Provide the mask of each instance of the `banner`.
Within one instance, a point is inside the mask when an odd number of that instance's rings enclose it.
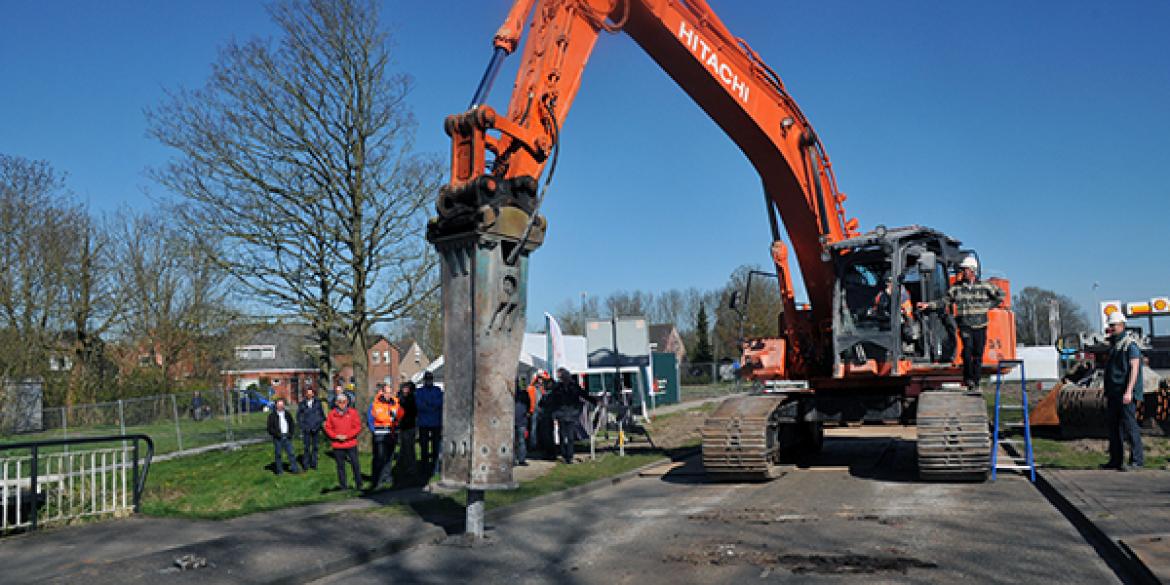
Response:
[[[557,378],[555,374],[557,368],[566,366],[567,362],[566,357],[564,338],[560,327],[555,318],[550,314],[546,312],[547,338],[548,347],[546,353],[549,371],[555,381]]]

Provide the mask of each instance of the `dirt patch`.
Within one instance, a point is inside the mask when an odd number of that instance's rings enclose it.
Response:
[[[701,522],[715,522],[727,524],[752,524],[759,525],[820,522],[822,518],[815,515],[800,514],[790,510],[775,508],[754,508],[751,507],[733,510],[711,510],[688,515],[686,519]],[[843,511],[832,514],[832,519],[842,519],[847,521],[872,522],[887,526],[900,526],[905,524],[910,520],[905,517],[880,515],[880,514],[850,512]]]
[[[817,522],[819,518],[815,516],[804,515],[782,510],[763,508],[746,508],[737,510],[714,510],[688,515],[689,520],[704,522],[718,522],[728,524],[773,524]]]
[[[712,403],[691,409],[655,418],[647,427],[650,432],[656,446],[662,449],[674,449],[698,443],[701,437],[700,431],[704,422],[719,404]]]
[[[935,569],[938,564],[904,556],[875,556],[849,553],[841,554],[787,554],[768,550],[767,544],[754,545],[738,542],[734,543],[709,545],[700,549],[666,556],[665,562],[682,562],[694,565],[713,565],[717,566],[750,565],[766,569],[783,568],[795,574],[869,574],[895,572],[905,574],[911,569]]]
[[[840,574],[869,574],[881,572],[899,572],[905,575],[910,568],[931,569],[938,568],[937,564],[907,557],[876,557],[868,555],[844,554],[846,555],[783,555],[778,558],[779,564],[796,574],[815,573]]]

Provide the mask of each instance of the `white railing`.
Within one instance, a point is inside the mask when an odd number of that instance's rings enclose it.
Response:
[[[153,445],[148,436],[139,435],[40,442],[0,447],[0,534],[37,528],[42,525],[67,523],[92,516],[124,516],[136,511],[153,451]],[[139,462],[139,442],[144,438],[147,444],[145,459]],[[112,443],[121,443],[111,447],[95,447],[94,443]],[[30,454],[9,454],[26,449]]]

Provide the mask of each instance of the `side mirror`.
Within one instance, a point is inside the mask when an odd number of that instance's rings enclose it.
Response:
[[[920,272],[927,273],[933,272],[936,268],[937,262],[937,257],[934,252],[925,251],[920,255],[917,262]]]
[[[728,307],[729,309],[734,310],[738,307],[738,301],[739,291],[733,291],[729,298]]]

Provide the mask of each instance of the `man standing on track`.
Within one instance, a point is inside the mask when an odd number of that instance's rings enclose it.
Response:
[[[961,262],[957,282],[949,288],[943,298],[930,302],[919,302],[917,306],[918,310],[931,310],[946,309],[953,305],[962,344],[962,360],[963,384],[971,391],[978,391],[982,370],[982,360],[987,340],[988,312],[1002,303],[1005,296],[1003,289],[991,283],[977,280],[978,262],[974,256],[967,256]]]

